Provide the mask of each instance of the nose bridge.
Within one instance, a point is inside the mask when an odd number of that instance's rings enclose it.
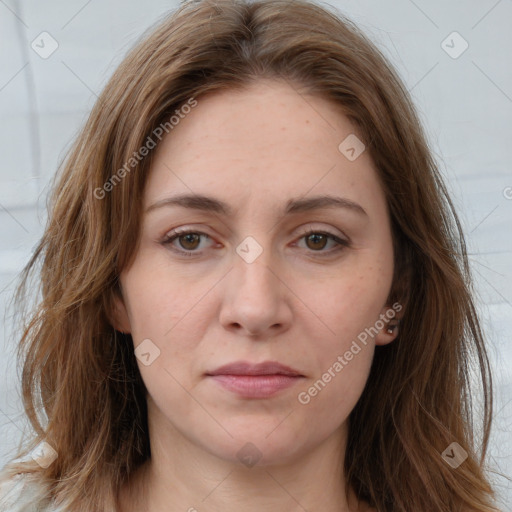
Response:
[[[270,327],[287,323],[291,314],[288,310],[282,296],[283,290],[279,280],[276,276],[277,272],[273,267],[279,266],[271,250],[251,237],[247,237],[237,246],[233,259],[233,270],[229,273],[228,288],[222,307],[221,320],[225,327],[236,325],[253,334],[262,333]]]
[[[234,267],[234,272],[235,286],[237,285],[241,288],[248,288],[252,290],[253,294],[260,293],[266,294],[268,298],[275,293],[279,286],[275,274],[275,270],[271,271],[272,266],[276,265],[269,243],[261,244],[253,237],[247,237],[237,246],[235,256],[233,261]]]

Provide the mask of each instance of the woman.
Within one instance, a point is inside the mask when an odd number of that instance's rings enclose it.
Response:
[[[123,61],[103,92],[61,170],[54,190],[47,229],[25,272],[20,301],[31,273],[41,261],[42,300],[21,338],[24,406],[36,432],[33,442],[4,470],[4,510],[87,511],[229,510],[416,511],[495,511],[493,492],[484,472],[492,409],[489,363],[473,302],[463,234],[410,99],[399,78],[381,54],[349,20],[306,1],[225,2],[189,2],[155,28]],[[483,442],[478,450],[473,439],[468,370],[473,356],[479,365],[484,393]]]

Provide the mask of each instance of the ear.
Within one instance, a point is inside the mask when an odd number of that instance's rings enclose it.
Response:
[[[131,326],[126,306],[123,298],[122,293],[120,286],[114,290],[111,302],[111,310],[108,315],[110,322],[115,329],[125,334],[131,334]]]
[[[380,329],[374,339],[376,345],[387,345],[396,339],[400,331],[400,321],[403,316],[403,309],[402,305],[396,302],[391,306],[388,305],[382,308],[380,316],[375,325]]]

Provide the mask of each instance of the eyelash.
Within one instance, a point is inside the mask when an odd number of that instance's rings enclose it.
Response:
[[[176,230],[165,236],[161,243],[163,246],[169,246],[174,252],[189,257],[199,256],[203,253],[196,251],[190,251],[182,249],[178,249],[172,246],[172,242],[180,237],[190,234],[196,234],[208,238],[212,238],[205,233],[195,230],[189,230],[186,229],[182,230]],[[341,239],[332,233],[318,230],[308,230],[302,233],[302,236],[298,239],[300,240],[314,234],[325,236],[337,243],[338,247],[334,248],[329,251],[322,251],[324,250],[315,251],[311,250],[312,253],[317,253],[320,257],[329,256],[342,250],[350,245],[348,240]]]

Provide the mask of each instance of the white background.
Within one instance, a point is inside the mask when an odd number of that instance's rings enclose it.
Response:
[[[478,301],[495,375],[495,420],[489,463],[498,472],[512,476],[512,285],[512,128],[512,30],[512,0],[410,0],[384,1],[378,0],[330,1],[334,5],[360,25],[396,66],[413,97],[463,223],[468,242]],[[68,0],[0,0],[0,310],[3,314],[12,295],[15,277],[27,260],[44,226],[47,185],[59,162],[103,86],[124,54],[142,32],[179,3],[175,1]],[[20,403],[14,353],[16,340],[12,333],[11,317],[8,311],[2,318],[3,328],[0,333],[0,467],[12,455],[24,424]],[[46,30],[60,45],[48,59],[42,59],[30,46]],[[501,478],[495,478],[506,511],[512,509],[512,484]],[[465,42],[450,33],[458,32],[470,47],[457,58],[452,58],[442,47],[443,40],[458,54]]]

